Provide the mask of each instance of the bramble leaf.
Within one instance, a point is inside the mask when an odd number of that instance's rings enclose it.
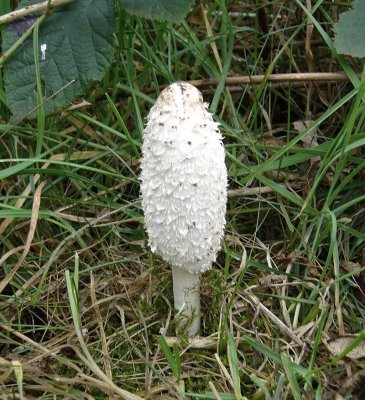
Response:
[[[43,85],[44,112],[48,114],[71,104],[73,100],[84,92],[90,82],[100,80],[110,64],[114,51],[115,11],[115,5],[113,0],[81,0],[59,8],[39,28],[39,50],[40,68]],[[34,58],[33,39],[29,38],[24,43],[10,58],[4,67],[4,73],[5,89],[9,107],[12,113],[12,122],[26,117],[35,117],[35,112],[31,113],[37,106],[35,65]],[[3,35],[3,51],[8,50],[19,38],[27,27],[23,28],[20,24],[27,21],[21,21],[9,25]],[[23,0],[18,7],[22,7],[40,2],[36,0]],[[30,18],[35,20],[35,15]]]
[[[335,32],[336,34],[334,44],[338,53],[360,58],[365,57],[365,43],[364,39],[365,35],[365,0],[357,0],[354,9],[340,14],[339,20],[335,25]]]
[[[142,0],[119,0],[120,4],[125,10],[131,14],[133,14],[150,19],[154,19],[167,20],[174,22],[181,20],[189,10],[195,0],[152,0],[148,1]]]

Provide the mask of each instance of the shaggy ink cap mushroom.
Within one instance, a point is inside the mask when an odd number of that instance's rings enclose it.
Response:
[[[162,91],[149,113],[143,139],[141,167],[141,191],[145,222],[151,250],[159,255],[172,266],[174,278],[174,293],[180,282],[176,282],[175,275],[179,275],[178,279],[189,281],[182,287],[183,293],[181,302],[177,302],[175,293],[175,307],[181,311],[184,307],[192,309],[187,303],[190,289],[198,290],[199,276],[194,278],[189,275],[197,275],[211,268],[220,248],[224,231],[227,196],[227,172],[225,164],[225,155],[222,137],[217,124],[208,110],[208,104],[203,102],[202,94],[193,86],[184,82],[175,82]],[[195,311],[200,310],[200,306],[196,304]],[[184,279],[183,272],[188,273]]]

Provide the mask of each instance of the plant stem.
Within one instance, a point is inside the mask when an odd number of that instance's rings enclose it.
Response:
[[[0,24],[5,24],[17,19],[22,18],[35,13],[44,11],[51,8],[67,4],[77,0],[54,0],[51,2],[47,0],[41,3],[34,4],[11,12],[4,15],[0,17]]]
[[[51,0],[45,1],[46,5],[46,6],[44,14],[39,17],[32,25],[7,51],[7,52],[0,57],[0,67],[4,66],[3,65],[15,52],[25,41],[28,37],[30,37],[33,31],[34,31],[37,25],[38,29],[40,25],[48,18],[51,4]],[[1,21],[1,18],[6,17],[6,15],[0,18]],[[10,14],[6,14],[8,15],[12,14],[11,12]],[[38,32],[37,35],[38,37]]]
[[[199,334],[200,330],[200,274],[191,274],[183,269],[176,267],[172,267],[174,300],[174,306],[179,315],[178,326],[180,328],[188,327],[187,332],[189,336],[193,336]]]

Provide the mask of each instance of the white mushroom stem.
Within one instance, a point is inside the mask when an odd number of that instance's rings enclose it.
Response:
[[[164,89],[149,112],[143,138],[141,166],[141,187],[142,203],[149,244],[152,252],[160,255],[164,261],[172,265],[174,294],[174,302],[177,313],[178,327],[186,329],[190,337],[200,332],[200,313],[199,282],[200,274],[210,269],[216,260],[224,233],[227,193],[227,171],[225,163],[225,152],[218,124],[213,119],[199,90],[186,82],[176,82]]]
[[[175,309],[178,311],[178,326],[182,328],[188,326],[187,332],[189,336],[193,336],[199,334],[200,330],[200,274],[196,273],[192,274],[181,268],[177,267],[172,267],[173,282],[174,304]]]

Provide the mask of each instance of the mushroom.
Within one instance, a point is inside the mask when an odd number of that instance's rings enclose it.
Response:
[[[200,274],[210,268],[217,257],[224,231],[227,196],[227,170],[225,164],[225,154],[220,131],[198,89],[186,82],[175,82],[163,90],[149,113],[143,138],[141,168],[141,188],[142,204],[151,251],[158,254],[171,265],[173,278],[174,306],[180,315],[178,327],[186,327],[189,337],[200,333]]]

